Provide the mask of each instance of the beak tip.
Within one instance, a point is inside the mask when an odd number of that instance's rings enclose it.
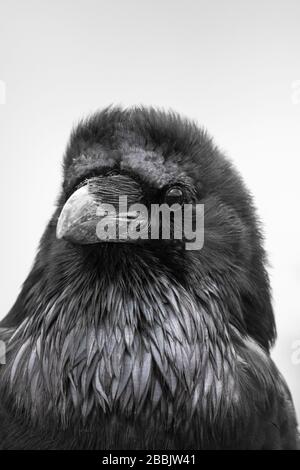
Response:
[[[59,218],[58,219],[56,227],[56,235],[57,239],[62,239],[66,233],[66,224],[64,223],[64,219],[61,214]]]
[[[61,229],[61,228],[57,226],[56,231],[56,238],[58,239],[62,239],[64,234],[64,233]]]

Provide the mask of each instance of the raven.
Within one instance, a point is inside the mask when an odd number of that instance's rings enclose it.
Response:
[[[0,368],[0,449],[292,449],[298,446],[297,424],[290,391],[268,353],[276,337],[276,332],[261,232],[251,197],[239,174],[217,148],[210,137],[194,123],[174,113],[142,108],[125,109],[109,107],[81,121],[73,131],[64,156],[64,179],[56,210],[43,235],[34,264],[13,307],[1,323],[1,339],[6,344],[6,363]],[[202,204],[204,208],[204,245],[198,250],[186,250],[184,239],[166,238],[161,233],[154,239],[143,237],[117,239],[113,237],[101,238],[97,236],[97,225],[104,217],[97,211],[102,203],[115,206],[120,196],[126,196],[130,204],[142,204],[148,208],[154,204]],[[129,210],[109,218],[118,224],[136,219]]]

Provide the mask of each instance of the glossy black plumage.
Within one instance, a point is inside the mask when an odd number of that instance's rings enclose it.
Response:
[[[250,196],[232,165],[222,156],[209,137],[194,124],[181,119],[177,115],[142,109],[125,110],[107,109],[79,124],[72,134],[64,160],[64,182],[57,208],[42,238],[34,265],[13,308],[1,323],[3,337],[8,344],[7,364],[1,367],[0,387],[1,401],[0,448],[102,448],[106,449],[147,448],[167,449],[206,448],[295,448],[297,444],[296,420],[289,391],[268,354],[275,337],[275,327],[261,236]],[[76,188],[90,178],[107,177],[113,169],[123,180],[115,179],[116,187],[134,180],[143,193],[129,185],[133,198],[142,197],[148,203],[161,201],[166,188],[180,183],[190,199],[205,204],[205,242],[202,251],[185,251],[182,245],[163,240],[157,242],[112,244],[108,243],[81,245],[55,237],[57,221],[63,207]],[[112,198],[119,192],[112,185],[105,194]]]

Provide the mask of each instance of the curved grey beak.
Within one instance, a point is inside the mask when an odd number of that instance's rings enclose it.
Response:
[[[124,195],[128,204],[136,203],[141,200],[142,191],[138,183],[128,177],[119,175],[112,177],[99,177],[88,180],[86,184],[75,191],[65,203],[58,219],[56,233],[58,239],[65,239],[78,244],[90,244],[99,243],[104,241],[111,242],[119,242],[130,241],[130,237],[125,234],[124,230],[127,225],[138,218],[143,230],[148,231],[148,219],[142,219],[138,212],[127,207],[120,208],[120,198],[124,200]],[[106,232],[101,237],[99,226],[102,230],[104,226],[114,227],[117,229]],[[112,210],[107,209],[108,205]],[[122,227],[122,234],[120,237],[121,229]]]
[[[58,239],[64,238],[76,243],[85,244],[89,244],[99,242],[96,232],[97,216],[97,211],[98,205],[93,196],[89,192],[88,184],[81,187],[72,194],[63,207],[57,223],[56,235]]]

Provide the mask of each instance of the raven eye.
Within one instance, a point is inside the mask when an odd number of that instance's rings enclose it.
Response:
[[[106,176],[114,176],[119,175],[119,171],[115,169],[111,170],[106,173]]]
[[[184,200],[184,195],[182,190],[178,187],[173,187],[168,190],[167,191],[165,195],[165,201],[168,205],[177,204],[182,204]]]

